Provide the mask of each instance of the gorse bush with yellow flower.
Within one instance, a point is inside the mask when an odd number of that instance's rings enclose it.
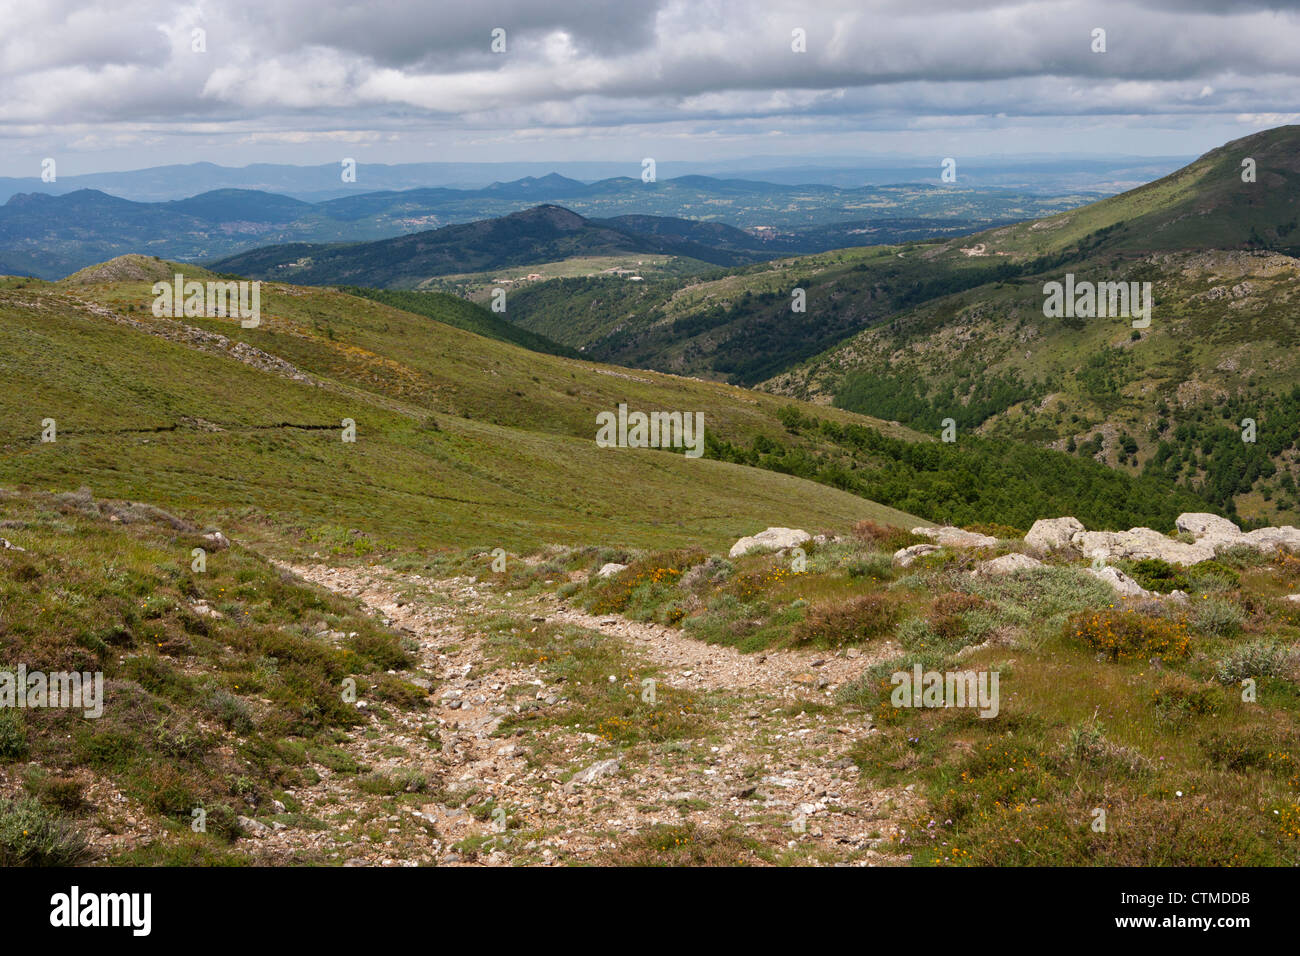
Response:
[[[1086,612],[1074,616],[1066,623],[1066,635],[1098,651],[1111,661],[1118,662],[1146,660],[1155,657],[1171,660],[1186,658],[1191,644],[1186,619],[1152,616],[1129,607]]]

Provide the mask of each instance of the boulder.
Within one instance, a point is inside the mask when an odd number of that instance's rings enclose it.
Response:
[[[1043,562],[1024,554],[1012,553],[997,558],[982,562],[972,572],[977,575],[984,574],[1000,575],[1033,568],[1044,567]]]
[[[1217,535],[1236,536],[1242,534],[1240,527],[1230,520],[1208,513],[1183,513],[1177,518],[1175,524],[1178,531],[1191,534],[1196,540],[1209,535]]]
[[[1086,570],[1095,577],[1111,585],[1119,596],[1127,598],[1149,598],[1154,596],[1134,580],[1115,567],[1109,566],[1098,567],[1090,567]]]
[[[1186,513],[1179,516],[1176,522],[1178,529],[1194,536],[1196,546],[1209,549],[1215,555],[1236,546],[1248,546],[1260,552],[1268,552],[1283,548],[1300,550],[1300,530],[1290,526],[1263,528],[1243,533],[1235,523],[1215,515],[1204,513]]]
[[[626,569],[627,565],[611,562],[602,566],[597,572],[597,578],[608,578]]]
[[[755,535],[739,539],[730,549],[728,557],[737,558],[755,550],[777,550],[799,546],[811,540],[811,535],[804,530],[776,527],[770,527]]]
[[[1189,544],[1177,541],[1149,528],[1135,528],[1128,531],[1116,532],[1079,532],[1072,536],[1072,545],[1089,558],[1101,557],[1106,560],[1130,559],[1135,560],[1154,558],[1173,564],[1188,566],[1214,557],[1214,549],[1204,544]]]
[[[576,774],[564,785],[564,789],[571,793],[576,786],[589,784],[599,779],[617,773],[621,765],[621,759],[616,757],[594,763]]]
[[[1233,543],[1242,544],[1247,544],[1260,551],[1269,551],[1284,547],[1293,550],[1300,551],[1300,530],[1292,526],[1282,526],[1282,527],[1258,529],[1241,535],[1240,540]]]
[[[940,546],[925,543],[910,546],[899,550],[893,555],[893,563],[900,567],[910,567],[918,558],[941,550]]]
[[[992,536],[971,532],[952,526],[943,526],[939,527],[920,527],[912,529],[912,533],[918,535],[929,538],[942,546],[961,548],[992,547],[998,545],[998,539]]]
[[[1025,545],[1036,551],[1046,552],[1070,548],[1074,535],[1085,531],[1085,526],[1074,517],[1063,517],[1052,519],[1040,519],[1035,522],[1024,537]]]
[[[230,545],[230,541],[222,532],[216,530],[202,535],[202,539],[206,544],[209,550],[217,551],[227,549]]]

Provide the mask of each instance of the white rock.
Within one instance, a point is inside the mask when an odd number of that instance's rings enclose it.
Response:
[[[941,527],[920,527],[912,529],[912,533],[929,538],[940,545],[961,548],[990,547],[997,545],[998,539],[992,536],[969,532],[953,526],[943,526]]]
[[[1037,551],[1047,552],[1071,547],[1072,539],[1075,534],[1086,531],[1084,525],[1072,516],[1052,519],[1040,519],[1034,522],[1024,539],[1026,545]]]
[[[247,816],[241,815],[237,817],[238,823],[242,831],[247,835],[253,837],[260,838],[265,836],[271,832],[271,827]]]
[[[910,567],[917,558],[942,550],[938,545],[930,544],[917,544],[898,550],[893,556],[893,563],[901,567]]]
[[[1177,541],[1148,528],[1135,528],[1128,531],[1116,532],[1079,532],[1072,536],[1072,545],[1086,556],[1095,557],[1099,555],[1108,560],[1130,559],[1135,560],[1154,558],[1173,564],[1188,566],[1214,557],[1214,549],[1204,544],[1189,544]]]
[[[736,558],[754,550],[776,550],[798,546],[810,540],[812,536],[804,530],[776,527],[770,527],[755,535],[739,539],[729,551],[729,557]]]
[[[0,550],[12,550],[20,552],[26,551],[25,549],[13,544],[6,539],[0,537]]]
[[[1176,520],[1175,525],[1178,531],[1192,534],[1194,538],[1199,539],[1208,535],[1224,535],[1233,536],[1242,534],[1240,527],[1231,521],[1216,515],[1208,513],[1183,513]]]
[[[581,784],[588,784],[600,778],[612,775],[620,769],[621,763],[620,758],[612,758],[596,762],[578,773],[564,786],[570,791],[575,786]]]
[[[213,531],[202,536],[202,540],[206,542],[212,550],[222,550],[230,546],[230,541],[221,531]]]
[[[1032,557],[1017,553],[1011,553],[997,558],[982,562],[974,569],[973,574],[991,574],[995,575],[1012,573],[1017,571],[1044,566],[1042,562]]]
[[[1264,528],[1245,533],[1237,543],[1248,544],[1260,551],[1269,551],[1284,547],[1294,550],[1300,550],[1300,530],[1292,526],[1284,526],[1275,528]]]
[[[602,566],[597,573],[597,577],[602,578],[606,578],[614,575],[626,569],[627,565],[611,562]]]
[[[1140,598],[1153,596],[1150,592],[1143,588],[1134,580],[1112,565],[1099,568],[1090,567],[1086,570],[1095,577],[1111,585],[1118,595],[1125,597],[1133,597]]]

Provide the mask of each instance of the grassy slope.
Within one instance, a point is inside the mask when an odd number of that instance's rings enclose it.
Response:
[[[782,401],[658,375],[635,376],[524,351],[342,293],[286,288],[263,289],[263,328],[245,331],[226,319],[194,321],[274,352],[325,380],[327,388],[300,383],[132,329],[91,313],[71,296],[136,307],[134,317],[147,322],[148,282],[74,288],[10,281],[0,292],[0,349],[5,379],[0,480],[62,491],[87,483],[97,495],[142,499],[253,532],[264,516],[277,528],[297,528],[304,548],[316,541],[355,544],[349,530],[364,531],[383,547],[522,547],[553,541],[596,543],[722,543],[771,524],[820,526],[866,517],[905,523],[913,518],[836,490],[777,474],[649,450],[599,449],[594,444],[595,413],[627,400],[634,408],[703,410],[709,428],[740,436],[768,430]],[[357,421],[358,442],[345,445],[337,428],[344,417]],[[39,443],[41,419],[58,421],[59,441]]]
[[[578,357],[574,350],[512,324],[483,307],[448,294],[438,292],[385,290],[345,287],[342,291],[376,301],[412,313],[424,315],[446,324],[534,351],[574,358]]]
[[[0,602],[6,609],[0,641],[0,667],[9,670],[21,662],[31,671],[101,671],[105,697],[102,718],[84,719],[81,711],[53,708],[0,711],[0,787],[0,860],[5,864],[65,865],[85,860],[87,848],[77,831],[139,834],[123,816],[140,812],[160,839],[117,856],[112,836],[98,840],[88,853],[97,862],[204,865],[248,863],[251,842],[229,846],[240,831],[238,815],[268,815],[285,790],[319,779],[318,768],[332,764],[334,734],[366,719],[341,699],[342,680],[353,677],[360,695],[385,714],[418,706],[425,692],[389,673],[412,664],[398,637],[343,599],[284,577],[260,555],[238,546],[210,553],[204,573],[191,570],[191,549],[211,544],[164,513],[75,495],[0,492],[0,519],[17,550],[0,550]],[[192,811],[206,811],[206,833],[191,833]],[[311,633],[324,621],[338,640]]]
[[[1057,255],[1050,268],[917,305],[766,383],[765,389],[814,401],[835,397],[850,409],[904,420],[927,431],[995,390],[1002,395],[966,424],[988,434],[1065,447],[1100,441],[1087,455],[1137,471],[1153,459],[1161,440],[1172,440],[1178,453],[1195,448],[1178,477],[1187,482],[1223,482],[1240,466],[1278,473],[1228,497],[1248,518],[1295,521],[1300,514],[1300,497],[1282,484],[1300,460],[1300,422],[1276,404],[1297,382],[1294,279],[1300,269],[1297,260],[1250,246],[1286,247],[1300,202],[1297,127],[1283,127],[1228,144],[1161,181],[1036,223],[998,229],[924,252],[937,265],[971,259],[1029,263],[1028,256]],[[1152,327],[1137,334],[1124,318],[1070,322],[1044,319],[1042,285],[1070,271],[1083,281],[1153,281],[1154,307]],[[1239,428],[1242,417],[1254,417],[1265,429],[1258,449],[1237,449],[1231,460],[1206,460],[1201,440]],[[1258,182],[1241,183],[1240,160],[1249,155],[1258,162]],[[1121,440],[1127,435],[1137,442],[1136,454],[1123,453]],[[1184,423],[1197,434],[1174,441]],[[966,257],[960,250],[981,246],[982,256]]]

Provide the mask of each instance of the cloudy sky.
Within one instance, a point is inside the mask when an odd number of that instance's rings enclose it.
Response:
[[[746,156],[982,156],[1005,153],[1192,155],[1258,129],[1300,121],[1300,0],[1133,0],[1127,3],[1015,0],[392,0],[346,3],[329,0],[88,0],[0,0],[0,175],[38,176],[42,157],[55,157],[62,175],[206,160],[232,166],[256,162],[327,163],[348,156],[364,162],[571,160],[715,160]],[[1097,28],[1105,29],[1105,53],[1093,52]],[[504,30],[505,53],[491,49],[496,29]],[[807,52],[794,51],[801,30]]]

